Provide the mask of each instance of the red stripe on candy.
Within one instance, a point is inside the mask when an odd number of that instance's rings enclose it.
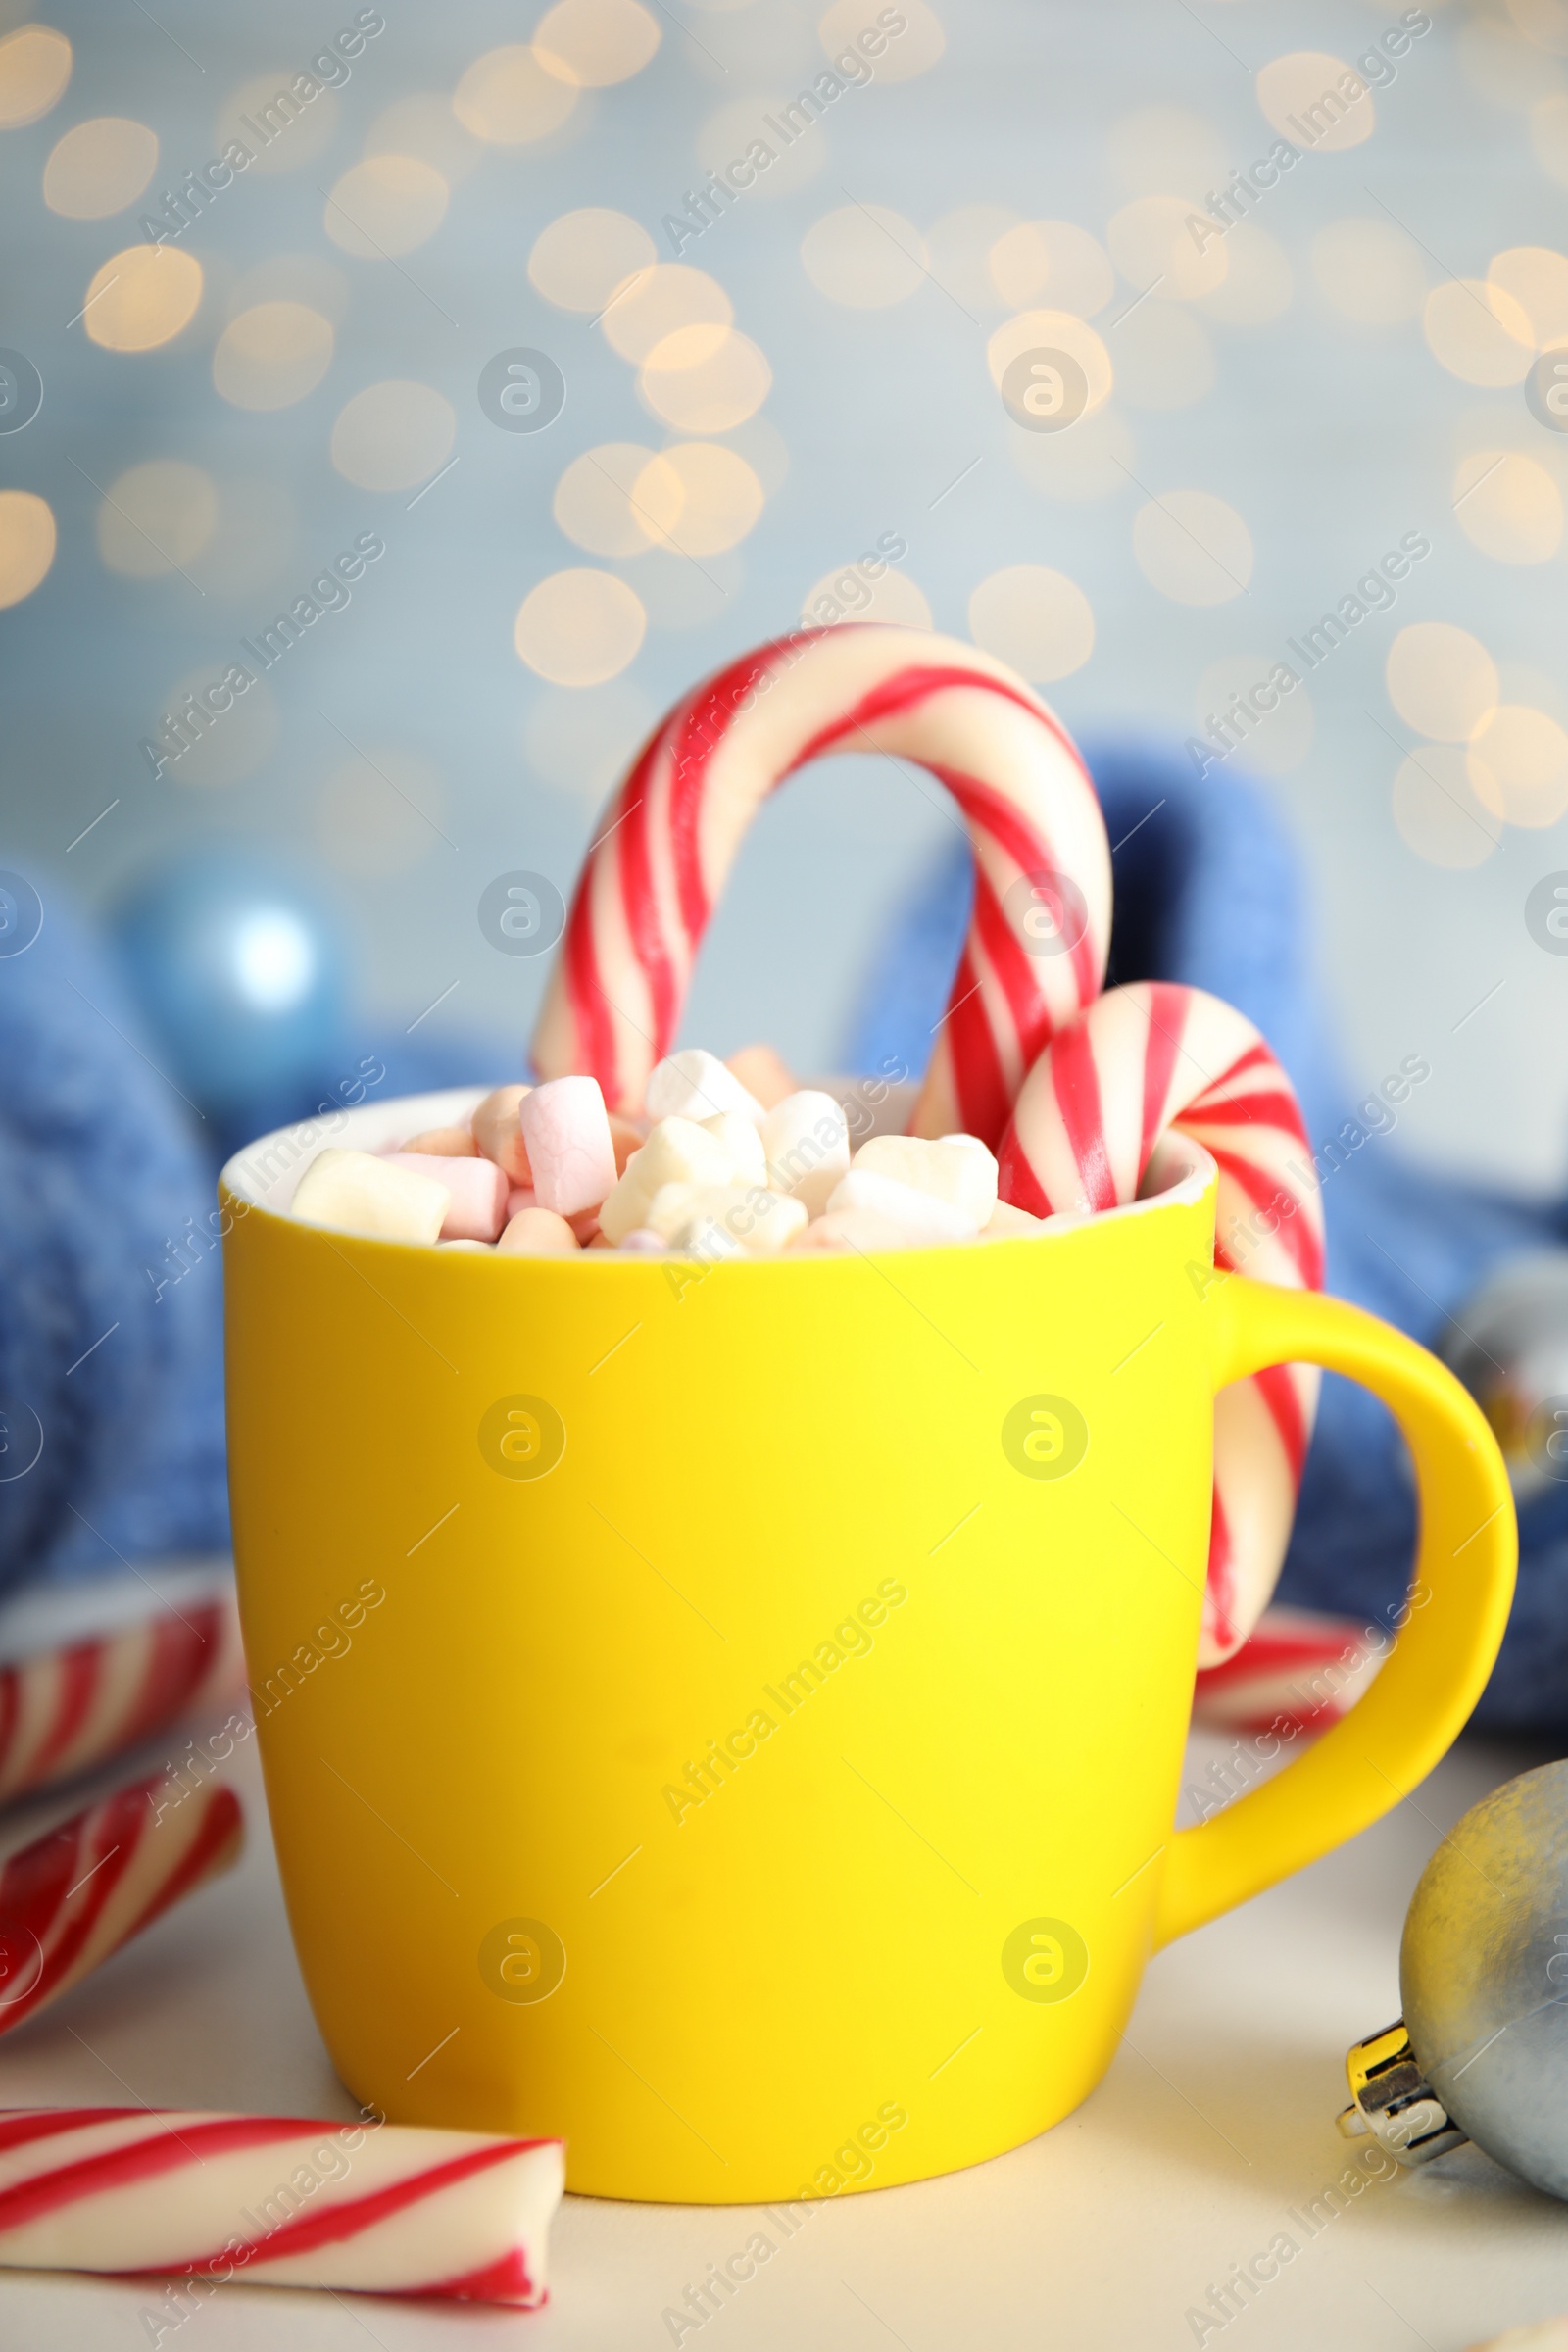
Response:
[[[99,1684],[104,1644],[96,1640],[76,1644],[61,1653],[59,1664],[61,1683],[49,1733],[32,1759],[28,1778],[43,1779],[69,1748],[84,1721]]]
[[[294,2138],[315,2139],[341,2128],[286,2118],[221,2117],[199,2123],[173,2122],[128,2144],[81,2158],[0,2190],[0,2231],[18,2228],[82,2198],[157,2177],[198,2160],[205,2153],[221,2154]],[[89,2111],[95,2121],[135,2114],[156,2125],[164,2120],[158,2111],[126,2110]],[[73,2112],[71,2127],[80,2119]]]
[[[1086,1030],[1080,1024],[1062,1032],[1054,1044],[1050,1067],[1054,1091],[1089,1207],[1098,1211],[1117,1206],[1117,1197],[1105,1141],[1098,1068]]]
[[[1143,1112],[1138,1171],[1141,1180],[1161,1131],[1176,1058],[1187,1022],[1191,1000],[1187,990],[1173,985],[1155,983],[1150,989],[1150,1024],[1144,1063]]]
[[[1253,1377],[1276,1425],[1296,1481],[1299,1482],[1307,1448],[1309,1434],[1297,1389],[1287,1365],[1272,1365],[1260,1369]]]

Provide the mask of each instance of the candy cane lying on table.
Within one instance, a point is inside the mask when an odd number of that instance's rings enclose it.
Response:
[[[640,1111],[649,1071],[670,1050],[697,952],[743,837],[765,798],[792,771],[827,752],[882,753],[926,768],[958,803],[975,856],[974,912],[913,1124],[925,1136],[961,1129],[995,1145],[1022,1077],[1045,1042],[1098,993],[1103,974],[1111,913],[1109,855],[1097,798],[1076,747],[1047,706],[1004,664],[959,642],[883,624],[847,624],[767,644],[699,686],[671,711],[646,745],[607,811],[582,874],[533,1044],[533,1060],[544,1078],[581,1072],[597,1078],[612,1108]]]
[[[1219,1165],[1214,1264],[1285,1287],[1322,1287],[1323,1207],[1294,1090],[1258,1032],[1241,1013],[1200,990],[1144,981],[1108,992],[1057,1037],[1027,1075],[1000,1152],[1000,1197],[1028,1211],[1102,1210],[1134,1199],[1159,1136],[1172,1127],[1203,1145]],[[1241,1646],[1270,1596],[1288,1543],[1321,1378],[1312,1366],[1274,1366],[1223,1390],[1216,1399],[1214,1495],[1200,1667],[1215,1666]]]
[[[183,2111],[90,2108],[0,2110],[0,2266],[72,2270],[466,2299],[530,2307],[545,2300],[546,2230],[563,2189],[563,2143],[444,2131]]]
[[[229,1867],[239,1856],[243,1836],[241,1808],[232,1790],[217,1783],[173,1800],[164,1775],[129,1784],[12,1855],[0,1867],[0,2034],[10,2031],[74,1984],[203,1882]]]
[[[161,1612],[130,1626],[0,1667],[0,1803],[93,1767],[188,1712],[227,1697],[243,1685],[243,1656],[233,1604],[225,1594]]]

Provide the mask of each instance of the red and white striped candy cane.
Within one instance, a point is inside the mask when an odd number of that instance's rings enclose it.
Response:
[[[1278,1731],[1284,1736],[1323,1731],[1347,1713],[1378,1669],[1386,1650],[1378,1647],[1375,1631],[1360,1619],[1347,1620],[1312,1612],[1270,1606],[1242,1646],[1227,1661],[1197,1675],[1193,1720],[1205,1728],[1243,1734]]]
[[[0,1869],[0,2034],[7,2033],[74,1984],[205,1880],[228,1868],[239,1855],[243,1833],[241,1807],[231,1788],[213,1783],[188,1795],[174,1796],[163,1775],[128,1785],[9,1857]]]
[[[1287,1287],[1322,1288],[1324,1251],[1321,1199],[1301,1118],[1291,1084],[1256,1029],[1239,1012],[1202,991],[1168,983],[1141,982],[1108,991],[1054,1040],[1028,1074],[1000,1151],[1000,1197],[1033,1213],[1105,1209],[1134,1199],[1159,1136],[1173,1127],[1204,1146],[1218,1164],[1215,1265]],[[1200,1666],[1215,1666],[1241,1646],[1268,1600],[1286,1551],[1321,1378],[1313,1366],[1277,1366],[1228,1387],[1216,1397],[1214,1497]]]
[[[1110,919],[1110,858],[1097,798],[1077,749],[1049,708],[1005,665],[960,642],[882,624],[845,624],[766,644],[701,685],[669,713],[640,754],[611,806],[586,860],[532,1048],[541,1075],[593,1074],[612,1107],[640,1111],[649,1071],[671,1048],[698,949],[742,839],[764,799],[795,769],[828,752],[883,753],[927,768],[958,803],[975,856],[975,911],[912,1125],[921,1135],[965,1130],[995,1145],[1023,1075],[1047,1039],[1097,994],[1102,979]]]
[[[92,1768],[188,1712],[222,1700],[243,1686],[243,1655],[233,1603],[225,1594],[156,1614],[134,1625],[0,1667],[0,1803]]]
[[[563,2143],[445,2131],[187,2111],[90,2108],[0,2110],[0,2266],[152,2276],[534,2305],[544,2302],[547,2230],[563,2186]]]

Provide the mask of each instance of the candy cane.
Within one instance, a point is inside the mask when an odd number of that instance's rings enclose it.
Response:
[[[1242,1646],[1224,1663],[1197,1675],[1193,1720],[1208,1729],[1242,1734],[1277,1732],[1283,1738],[1324,1730],[1347,1712],[1377,1670],[1385,1652],[1377,1646],[1376,1632],[1361,1619],[1348,1620],[1271,1605]]]
[[[88,2108],[0,2110],[0,2266],[157,2276],[171,2274],[205,2282],[307,2286],[532,2306],[545,2301],[546,2230],[563,2188],[563,2143],[455,2132],[189,2111]]]
[[[162,1775],[128,1785],[14,1854],[0,1867],[0,2034],[8,2032],[74,1984],[205,1880],[230,1867],[241,1849],[243,1816],[230,1788],[212,1783],[190,1796],[174,1797]]]
[[[184,1614],[169,1609],[130,1627],[0,1667],[0,1804],[63,1778],[86,1771],[188,1712],[222,1699],[243,1686],[243,1657],[233,1603],[225,1596],[187,1605]]]
[[[1099,992],[1109,934],[1110,859],[1097,799],[1078,752],[1050,709],[1004,665],[967,645],[888,625],[857,624],[804,633],[759,648],[677,704],[637,758],[589,851],[534,1041],[533,1061],[546,1078],[579,1071],[597,1077],[611,1105],[639,1111],[649,1071],[670,1049],[698,949],[746,829],[774,786],[826,752],[883,753],[924,767],[951,792],[962,813],[976,861],[974,911],[936,1051],[914,1117],[915,1131],[932,1136],[961,1128],[995,1145],[1023,1075],[1046,1041]]]
[[[1102,1210],[1134,1199],[1155,1144],[1166,1128],[1176,1128],[1204,1146],[1219,1166],[1214,1264],[1288,1287],[1322,1287],[1323,1214],[1312,1158],[1292,1087],[1258,1032],[1243,1015],[1203,991],[1142,981],[1106,993],[1053,1042],[1026,1078],[1000,1152],[1000,1197],[1031,1212]],[[1320,1381],[1311,1366],[1270,1367],[1222,1391],[1215,1404],[1215,1474],[1207,1582],[1199,1664],[1209,1668],[1238,1650],[1270,1596],[1287,1545]]]

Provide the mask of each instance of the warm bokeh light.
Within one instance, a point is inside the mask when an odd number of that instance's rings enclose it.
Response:
[[[497,145],[520,145],[542,138],[564,122],[576,104],[577,86],[546,68],[528,44],[512,44],[493,49],[476,60],[462,76],[451,103],[459,122],[475,137]]]
[[[1454,474],[1450,502],[1462,531],[1484,553],[1506,564],[1528,564],[1545,562],[1557,551],[1563,536],[1563,502],[1555,480],[1541,463],[1523,454],[1483,449],[1464,457]]]
[[[101,266],[88,286],[82,321],[89,339],[108,349],[128,352],[146,351],[168,342],[188,324],[200,304],[204,283],[201,264],[189,253],[168,244],[132,246],[111,257]]]
[[[316,808],[316,838],[328,863],[348,876],[379,881],[414,869],[432,850],[445,851],[441,828],[448,817],[441,771],[428,760],[403,746],[373,741],[333,766],[323,781]]]
[[[1053,350],[1063,352],[1082,368],[1087,387],[1084,416],[1092,416],[1110,395],[1113,379],[1110,358],[1105,345],[1097,331],[1074,314],[1052,310],[1029,310],[1005,321],[987,341],[987,361],[993,383],[1000,388],[1010,363],[1028,351]],[[1058,435],[1027,435],[1030,439],[1066,441],[1077,437],[1076,423]]]
[[[607,340],[622,358],[641,366],[666,337],[683,328],[710,328],[708,339],[694,335],[683,348],[689,365],[718,349],[734,318],[730,296],[716,280],[692,265],[657,264],[627,282],[603,313],[603,330]]]
[[[1516,302],[1527,317],[1537,350],[1568,338],[1568,257],[1550,248],[1530,246],[1509,248],[1494,256],[1488,270],[1488,284],[1500,288]]]
[[[577,688],[596,686],[617,676],[635,659],[646,633],[647,614],[636,593],[616,575],[586,567],[564,570],[550,575],[528,593],[516,614],[514,633],[514,650],[525,664],[552,683]]]
[[[935,67],[945,51],[946,39],[941,21],[926,0],[900,0],[898,13],[904,20],[904,29],[889,38],[877,54],[867,55],[867,34],[875,32],[879,20],[864,0],[832,0],[817,26],[823,50],[830,60],[851,49],[865,57],[876,81],[890,84],[913,78]]]
[[[447,181],[434,167],[415,156],[379,153],[359,162],[337,179],[326,201],[323,217],[325,231],[343,251],[358,258],[376,259],[404,254],[423,245],[437,230],[446,215],[450,194]]]
[[[42,189],[45,204],[56,214],[72,219],[104,219],[125,208],[144,191],[158,167],[159,147],[158,137],[147,125],[127,118],[110,116],[84,121],[63,135],[53,148],[43,169]]]
[[[542,66],[563,80],[581,87],[604,87],[623,82],[644,69],[660,47],[661,29],[656,18],[636,0],[557,0],[534,28],[533,48]]]
[[[1155,411],[1189,407],[1212,390],[1216,374],[1213,345],[1200,320],[1186,307],[1152,297],[1137,306],[1115,329],[1118,395],[1131,407]]]
[[[715,172],[746,206],[774,201],[795,193],[821,171],[829,150],[824,136],[797,135],[789,145],[764,129],[764,117],[779,122],[794,100],[795,93],[774,91],[764,96],[751,96],[722,105],[705,120],[696,136],[696,153],[704,172]],[[748,179],[745,171],[736,176],[729,168],[739,161],[750,161],[747,150],[760,137],[772,151],[771,159]]]
[[[1281,655],[1254,651],[1230,654],[1208,666],[1199,678],[1193,705],[1194,734],[1217,753],[1224,754],[1227,773],[1285,775],[1300,767],[1309,754],[1314,734],[1314,712],[1308,687],[1302,680],[1281,693],[1272,678]],[[1227,736],[1236,748],[1225,754]],[[1256,691],[1260,685],[1268,689],[1260,700]],[[1215,721],[1222,732],[1210,733]]]
[[[230,92],[219,111],[213,130],[218,153],[236,140],[248,150],[252,159],[244,170],[247,178],[284,173],[315,164],[333,140],[339,122],[338,100],[331,88],[322,88],[307,100],[294,90],[298,66],[279,63],[273,69],[252,75]]]
[[[656,543],[655,525],[634,505],[635,486],[657,453],[643,445],[608,442],[582,453],[566,466],[554,495],[553,512],[558,527],[580,548],[601,557],[625,558],[643,552]]]
[[[1012,310],[1037,305],[1067,311],[1090,319],[1112,299],[1115,282],[1111,260],[1098,239],[1072,221],[1042,220],[1015,223],[996,239],[989,252],[989,275],[996,293]]]
[[[97,544],[104,565],[123,576],[139,579],[159,578],[190,564],[209,544],[218,521],[220,503],[216,483],[204,469],[183,461],[154,460],[128,467],[110,483],[96,517]]]
[[[662,340],[651,354],[639,377],[639,390],[647,406],[665,423],[687,433],[704,435],[731,430],[755,415],[769,391],[773,377],[765,356],[750,338],[732,329],[716,350],[709,350],[692,365],[683,364],[687,340],[694,330],[682,328]]]
[[[1294,273],[1284,249],[1268,232],[1248,219],[1233,225],[1226,237],[1228,268],[1224,281],[1198,301],[1203,314],[1226,324],[1255,325],[1270,322],[1288,311],[1294,295]]]
[[[1167,299],[1193,300],[1211,292],[1223,283],[1229,269],[1228,238],[1202,209],[1183,197],[1166,194],[1143,197],[1122,208],[1110,219],[1106,233],[1110,255],[1120,272],[1139,293],[1152,288]]]
[[[847,308],[883,308],[899,303],[913,295],[926,280],[927,250],[919,233],[904,216],[882,205],[850,204],[824,215],[808,229],[801,245],[801,260],[813,285],[830,301]]]
[[[1194,195],[1223,185],[1233,159],[1223,138],[1211,122],[1186,109],[1160,104],[1138,107],[1112,121],[1105,135],[1106,160],[1118,183],[1133,196],[1154,195],[1171,188],[1183,189]]]
[[[1535,352],[1530,318],[1516,298],[1501,286],[1469,278],[1447,280],[1432,289],[1424,304],[1423,326],[1428,346],[1446,370],[1468,383],[1493,388],[1520,383],[1528,371]]]
[[[430,386],[413,379],[389,379],[365,388],[344,406],[333,426],[330,448],[332,466],[343,477],[367,489],[382,491],[410,488],[439,471],[451,454],[456,432],[456,414],[448,401]]]
[[[293,301],[263,303],[240,313],[223,330],[213,355],[213,381],[220,395],[236,407],[254,411],[277,410],[298,403],[319,384],[333,357],[334,335],[331,322],[315,310]]]
[[[72,44],[64,34],[40,24],[23,25],[0,40],[0,129],[18,128],[39,120],[51,110],[63,94],[71,76],[73,57]]]
[[[1354,147],[1371,136],[1377,120],[1371,92],[1349,63],[1327,53],[1300,51],[1282,56],[1263,66],[1256,75],[1256,97],[1263,116],[1273,129],[1302,152],[1328,154]]]
[[[886,565],[872,577],[859,558],[835,571],[826,573],[810,587],[801,605],[801,622],[808,627],[834,626],[845,620],[890,624],[926,629],[933,627],[932,613],[925,595],[901,566]]]
[[[1387,692],[1396,710],[1414,730],[1443,742],[1462,745],[1476,735],[1496,709],[1500,695],[1497,668],[1491,655],[1476,637],[1455,624],[1420,621],[1398,630],[1385,661]]]
[[[1442,867],[1460,870],[1478,866],[1490,858],[1501,836],[1502,818],[1493,782],[1487,772],[1457,745],[1431,742],[1402,760],[1393,782],[1393,812],[1397,829],[1410,848],[1427,862]]]
[[[1095,621],[1091,604],[1080,586],[1060,571],[1033,564],[1019,564],[999,570],[977,584],[968,602],[968,626],[975,644],[1003,661],[1035,683],[1049,683],[1073,673],[1089,660],[1095,644]]]
[[[1227,502],[1207,492],[1175,489],[1149,500],[1139,510],[1132,524],[1135,561],[1152,586],[1175,602],[1196,606],[1216,605],[1243,593],[1250,579],[1253,556],[1251,538],[1242,517]]]
[[[636,512],[655,540],[692,558],[718,554],[736,545],[752,530],[765,504],[762,487],[753,468],[736,451],[715,442],[689,442],[674,445],[652,459],[639,475],[632,494]]]
[[[551,223],[536,239],[529,256],[528,276],[536,290],[560,309],[597,315],[627,280],[656,264],[657,250],[647,231],[631,217],[612,209],[593,207],[567,213]]]
[[[1536,159],[1550,179],[1558,185],[1568,187],[1568,92],[1555,92],[1540,100],[1530,111],[1531,143]]]
[[[1482,797],[1494,797],[1507,823],[1526,828],[1547,828],[1568,814],[1568,732],[1546,712],[1526,705],[1501,703],[1475,737],[1469,749],[1469,775]],[[1486,778],[1491,778],[1493,793],[1488,795]]]
[[[29,491],[0,489],[0,608],[9,608],[30,595],[48,573],[54,558],[57,537],[54,514],[45,500]]]
[[[1399,322],[1418,316],[1426,299],[1427,279],[1420,248],[1390,220],[1368,216],[1350,216],[1330,222],[1314,235],[1311,247],[1312,271],[1322,295],[1340,315],[1359,324],[1376,325]]]

